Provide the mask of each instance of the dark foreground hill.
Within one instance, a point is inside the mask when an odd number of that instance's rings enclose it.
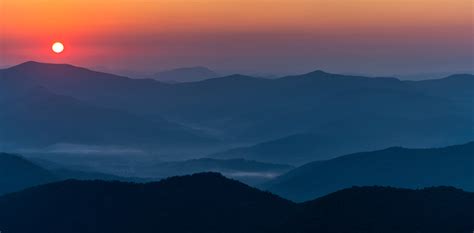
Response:
[[[195,232],[209,233],[234,232],[262,232],[274,223],[284,221],[287,214],[295,207],[293,203],[235,181],[229,180],[222,176],[214,173],[203,173],[198,175],[170,178],[157,183],[140,184],[97,181],[78,181],[70,180],[29,189],[22,192],[6,196],[0,199],[0,225],[5,232],[20,232],[24,233],[35,232],[101,233],[158,232],[168,233]]]
[[[280,227],[280,232],[291,233],[382,233],[427,233],[431,232],[448,233],[470,233],[474,227],[474,193],[469,193],[454,188],[446,187],[429,188],[421,190],[400,189],[383,187],[356,187],[340,191],[304,204],[297,214],[293,215],[291,220]]]
[[[398,147],[394,147],[378,151],[357,153],[329,160],[313,162],[295,169],[267,183],[264,188],[291,200],[302,201],[325,195],[341,189],[356,186],[368,186],[377,185],[410,188],[416,188],[445,185],[458,187],[470,191],[474,191],[474,142],[466,144],[432,149],[409,149]]]
[[[0,227],[3,232],[98,233],[149,233],[153,232],[170,233],[270,233],[304,233],[309,232],[332,233],[373,233],[377,232],[398,233],[470,233],[474,226],[474,194],[451,188],[434,188],[422,190],[414,190],[374,187],[356,188],[347,189],[307,203],[296,204],[247,186],[214,173],[203,173],[190,176],[170,178],[157,183],[141,184],[98,181],[80,181],[70,180],[41,186],[0,197]]]

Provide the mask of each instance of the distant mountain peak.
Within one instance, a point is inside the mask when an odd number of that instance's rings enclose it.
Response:
[[[320,75],[333,75],[322,70],[316,70],[311,72],[310,72],[304,75],[313,75],[311,76]]]
[[[110,78],[121,79],[121,80],[130,78],[118,75],[97,71],[82,67],[69,64],[53,63],[47,63],[35,61],[28,61],[2,70],[4,73],[1,75],[22,78],[28,77],[31,79],[51,79],[68,78],[93,79],[98,77],[98,76]]]
[[[192,82],[201,81],[207,79],[219,77],[217,73],[204,66],[195,66],[193,67],[185,67],[168,70],[163,71],[155,74],[153,78],[160,81],[180,83],[181,82]]]
[[[28,65],[43,64],[45,63],[36,62],[38,61],[34,61],[30,60],[32,61],[28,61],[18,64],[18,66]]]
[[[69,64],[55,63],[49,63],[34,61],[28,61],[21,63],[10,68],[24,68],[43,67],[72,67],[84,69],[86,68],[77,67]]]
[[[316,70],[308,73],[297,75],[292,75],[280,78],[281,80],[296,79],[325,79],[327,78],[341,76],[341,75],[334,74],[328,73],[322,70]]]

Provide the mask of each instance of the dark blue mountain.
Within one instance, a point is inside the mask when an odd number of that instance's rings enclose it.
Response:
[[[339,191],[315,200],[303,203],[297,213],[291,216],[289,220],[275,232],[286,233],[296,232],[301,233],[381,233],[427,233],[431,232],[444,233],[470,233],[474,227],[474,213],[470,210],[474,209],[474,194],[450,187],[439,187],[417,190],[401,189],[385,187],[354,187]]]
[[[150,118],[134,114],[123,110],[100,106],[82,101],[72,97],[54,93],[42,86],[36,86],[29,82],[23,82],[17,79],[0,78],[0,129],[0,144],[30,145],[48,145],[58,143],[97,144],[123,144],[172,146],[179,145],[192,145],[212,143],[213,139],[201,135],[196,131],[174,123],[169,122],[159,117]]]
[[[76,181],[72,180],[36,187],[0,198],[0,224],[2,231],[27,233],[40,231],[47,232],[90,233],[127,232],[148,233],[155,232],[183,233],[187,232],[218,233],[223,232],[238,233],[264,232],[271,225],[286,219],[286,214],[295,207],[293,203],[226,178],[218,174],[212,173],[204,173],[190,176],[170,178],[156,183],[140,184],[97,181]]]
[[[0,195],[7,193],[21,190],[25,188],[34,186],[55,181],[59,178],[53,173],[17,155],[2,153],[0,153]]]
[[[458,187],[470,191],[474,191],[474,142],[466,144],[432,149],[410,149],[395,147],[379,151],[356,153],[329,160],[312,162],[295,169],[265,184],[264,188],[284,197],[296,201],[303,201],[328,194],[335,191],[353,186],[368,186],[377,185],[410,188],[415,188],[444,185]]]
[[[282,199],[269,193],[263,192],[214,173],[203,173],[189,176],[171,178],[155,183],[142,184],[98,181],[81,181],[69,180],[40,186],[0,197],[0,224],[2,231],[27,233],[40,232],[97,233],[124,233],[128,232],[145,233],[159,232],[168,233],[304,233],[308,232],[333,233],[374,233],[378,232],[397,233],[470,233],[474,225],[474,194],[448,187],[441,187],[418,190],[413,190],[377,187],[355,187],[337,192],[310,202],[298,204]]]
[[[357,151],[363,151],[372,150],[389,147],[395,142],[397,138],[390,139],[390,137],[384,138],[380,138],[375,135],[369,138],[361,136],[357,137],[357,132],[350,132],[339,136],[331,134],[321,135],[310,133],[297,134],[282,138],[265,142],[250,146],[231,149],[209,155],[209,157],[223,159],[241,158],[268,162],[277,161],[284,163],[300,165],[305,163],[311,159],[319,160],[331,158]],[[405,143],[409,144],[411,143],[405,140]],[[370,144],[366,143],[370,139]],[[403,143],[398,141],[397,144]]]
[[[45,162],[32,161],[16,154],[0,153],[0,195],[7,193],[20,191],[24,189],[39,185],[68,179],[87,180],[105,180],[131,182],[149,182],[158,179],[151,179],[132,177],[124,177],[98,172],[85,171],[70,169],[62,167],[45,165]]]

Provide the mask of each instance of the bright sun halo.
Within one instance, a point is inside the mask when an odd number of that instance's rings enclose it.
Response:
[[[62,52],[63,52],[64,49],[64,45],[60,42],[55,42],[52,46],[52,48],[53,52],[54,52],[58,54]]]

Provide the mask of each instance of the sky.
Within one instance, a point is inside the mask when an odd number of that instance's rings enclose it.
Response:
[[[0,0],[0,68],[31,60],[55,63],[66,63],[121,73],[132,71],[151,73],[166,69],[190,66],[206,66],[214,70],[230,72],[286,74],[302,73],[320,69],[331,72],[380,75],[450,72],[471,72],[474,68],[474,1],[470,0],[100,0]],[[51,51],[51,45],[56,41],[61,41],[65,46],[64,53],[56,54]]]

